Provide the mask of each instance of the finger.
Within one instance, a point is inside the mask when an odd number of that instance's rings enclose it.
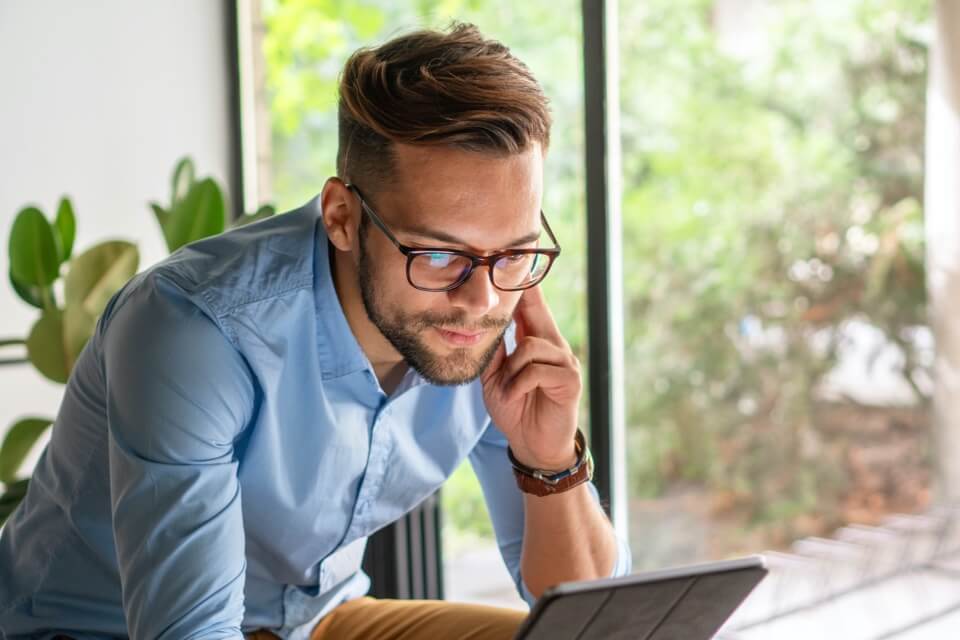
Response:
[[[562,344],[563,338],[547,304],[541,287],[537,285],[524,291],[517,305],[516,314],[522,318],[524,325],[525,335],[531,335],[544,338],[557,344]]]
[[[527,365],[533,362],[538,362],[562,367],[571,366],[572,355],[550,342],[542,338],[536,338],[530,337],[518,343],[517,347],[507,358],[502,367],[505,380],[509,380]]]
[[[511,380],[504,394],[504,400],[509,403],[516,402],[528,394],[538,389],[544,392],[548,398],[556,402],[561,402],[577,398],[581,389],[581,383],[579,375],[570,369],[542,363],[530,363]]]
[[[515,327],[514,340],[515,344],[519,344],[528,335],[524,325],[524,320],[521,314],[516,309],[513,318]]]
[[[491,378],[501,371],[503,363],[506,359],[506,348],[505,341],[502,337],[493,356],[481,376],[482,384],[486,385]]]

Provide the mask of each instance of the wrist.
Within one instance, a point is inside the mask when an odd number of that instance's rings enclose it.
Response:
[[[571,464],[556,470],[548,469],[541,467],[532,467],[519,460],[512,449],[508,445],[507,454],[513,468],[514,473],[519,488],[522,492],[540,496],[550,495],[564,492],[592,479],[593,473],[593,462],[582,431],[577,429],[574,445],[575,458]]]
[[[575,466],[579,458],[579,454],[574,442],[572,440],[566,451],[558,456],[548,458],[538,457],[524,451],[519,451],[511,447],[511,452],[515,461],[520,463],[522,466],[552,474],[557,473]]]

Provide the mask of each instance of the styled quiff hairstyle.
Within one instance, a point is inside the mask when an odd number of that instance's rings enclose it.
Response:
[[[474,25],[454,23],[447,32],[421,30],[397,37],[376,48],[359,49],[347,60],[339,83],[337,173],[341,179],[360,182],[371,193],[392,176],[394,144],[450,146],[470,151],[507,155],[525,151],[533,141],[547,149],[551,123],[547,97],[529,69],[499,42],[485,38]]]

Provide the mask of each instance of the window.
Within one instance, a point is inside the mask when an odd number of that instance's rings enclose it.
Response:
[[[923,149],[929,4],[891,0],[838,2],[674,1],[620,2],[624,249],[630,521],[636,569],[787,546],[799,537],[824,535],[849,522],[875,523],[890,512],[919,512],[928,505],[930,480],[930,333],[927,327],[923,261]]]
[[[617,3],[619,134],[622,150],[621,198],[622,228],[612,232],[622,242],[625,345],[627,515],[635,570],[774,549],[784,550],[852,523],[876,524],[897,513],[920,513],[929,507],[932,478],[931,401],[932,336],[926,316],[923,214],[925,96],[932,6],[928,0],[815,0],[651,0]],[[565,252],[544,285],[557,320],[580,359],[587,363],[585,201],[581,3],[570,0],[522,3],[470,0],[350,4],[292,1],[262,4],[262,110],[271,135],[258,135],[260,195],[286,210],[313,196],[332,172],[336,146],[335,95],[337,73],[351,50],[387,39],[404,27],[445,26],[453,18],[475,22],[485,34],[501,40],[532,68],[552,100],[555,122],[543,203]],[[476,481],[467,465],[456,472],[443,493],[447,594],[458,599],[517,604],[505,573],[485,585],[473,578],[500,564]],[[582,413],[586,424],[589,383]]]

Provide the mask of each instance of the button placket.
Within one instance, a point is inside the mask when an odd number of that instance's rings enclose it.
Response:
[[[371,514],[372,507],[382,486],[385,465],[390,449],[390,431],[388,424],[392,411],[391,406],[385,406],[375,418],[371,433],[370,451],[364,476],[359,492],[356,506],[348,532],[348,536],[353,537],[357,535],[357,531],[368,527]]]

